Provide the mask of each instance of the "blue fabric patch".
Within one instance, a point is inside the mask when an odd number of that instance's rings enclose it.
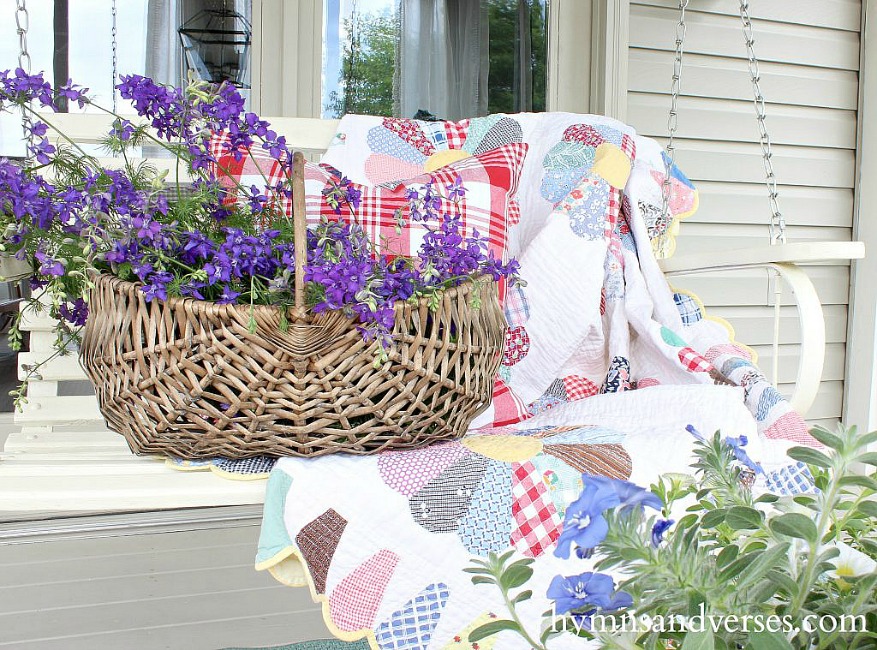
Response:
[[[767,473],[766,475],[767,487],[770,492],[780,495],[787,496],[791,496],[815,491],[814,480],[812,475],[804,463],[799,462]]]
[[[701,321],[703,317],[702,313],[696,301],[689,295],[681,293],[674,293],[673,297],[681,318],[684,325],[690,325]]]
[[[426,650],[431,640],[431,636],[449,597],[449,587],[443,583],[436,583],[428,586],[402,609],[394,612],[388,621],[382,623],[375,631],[376,641],[382,650]]]
[[[469,553],[483,557],[492,552],[499,552],[509,547],[512,530],[511,510],[513,501],[511,468],[510,464],[497,461],[489,460],[481,483],[473,495],[469,510],[462,519],[458,531],[458,536]]]
[[[774,406],[783,400],[781,395],[773,386],[769,386],[762,391],[759,399],[756,411],[756,419],[760,422],[764,420]]]

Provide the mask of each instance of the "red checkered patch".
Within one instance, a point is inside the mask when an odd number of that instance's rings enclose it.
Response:
[[[701,355],[689,347],[684,347],[679,350],[678,355],[681,362],[690,372],[708,372],[714,369],[714,365]]]
[[[591,126],[586,124],[575,124],[568,127],[563,134],[563,140],[571,142],[578,142],[595,148],[605,142],[605,138],[595,129]]]
[[[476,231],[488,240],[488,247],[499,260],[505,257],[509,219],[515,215],[514,199],[528,145],[521,143],[513,143],[456,162],[433,172],[400,182],[394,188],[388,184],[373,186],[350,184],[362,194],[357,212],[357,221],[380,250],[396,255],[409,256],[416,254],[428,229],[433,229],[439,224],[427,222],[399,221],[399,213],[407,208],[406,190],[422,188],[427,182],[433,182],[440,191],[460,178],[466,191],[458,206],[448,199],[441,200],[440,213],[461,214],[464,231],[469,235]],[[237,201],[238,186],[263,188],[284,181],[282,166],[264,151],[253,149],[236,160],[234,153],[228,151],[228,134],[215,134],[210,149],[218,153],[217,177],[228,192],[227,203]],[[326,200],[323,192],[330,184],[338,182],[342,173],[328,166],[308,163],[305,169],[306,204],[309,223],[318,223],[322,216],[336,220],[339,216]],[[292,200],[282,192],[272,194],[280,213],[292,217]],[[401,125],[397,125],[404,133],[409,131]],[[339,218],[346,218],[343,211]]]
[[[470,120],[466,119],[456,122],[452,122],[448,121],[443,123],[445,129],[448,148],[453,149],[461,149],[466,142]]]
[[[526,329],[522,326],[517,326],[506,329],[504,355],[503,353],[502,365],[511,366],[519,362],[528,354],[530,347],[530,339]]]
[[[512,492],[513,498],[512,513],[516,526],[511,536],[511,545],[524,555],[530,557],[538,557],[556,543],[561,531],[562,523],[545,485],[533,464],[529,461],[521,464],[513,463],[513,473]]]
[[[583,399],[590,397],[599,393],[599,387],[593,382],[584,377],[576,375],[567,376],[562,379],[563,385],[569,401],[574,401]]]

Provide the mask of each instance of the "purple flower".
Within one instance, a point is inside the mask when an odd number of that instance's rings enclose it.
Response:
[[[167,300],[167,286],[173,279],[173,275],[166,272],[159,272],[154,274],[149,278],[149,282],[141,288],[147,301],[150,302],[154,299]]]
[[[657,548],[663,540],[665,534],[675,522],[673,519],[659,519],[653,526],[651,532],[651,542],[653,547]]]
[[[76,298],[73,303],[62,303],[59,308],[59,313],[62,318],[77,327],[81,327],[85,325],[88,313],[88,306],[82,298]]]
[[[36,250],[35,257],[40,264],[38,271],[41,274],[45,276],[54,276],[59,277],[65,275],[66,271],[66,267],[64,263],[59,260],[53,259],[41,250]]]

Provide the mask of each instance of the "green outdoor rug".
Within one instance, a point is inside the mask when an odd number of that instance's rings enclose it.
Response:
[[[254,648],[227,648],[224,650],[369,650],[368,643],[364,640],[351,643],[338,640],[317,640],[278,646]]]

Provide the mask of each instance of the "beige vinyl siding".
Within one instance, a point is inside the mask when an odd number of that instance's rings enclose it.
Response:
[[[0,525],[0,648],[20,650],[73,650],[183,648],[190,650],[214,650],[227,647],[257,647],[332,636],[324,625],[319,606],[312,603],[308,589],[284,587],[265,572],[255,572],[253,562],[258,535],[258,516],[253,514],[205,527],[184,523],[143,532],[134,526],[109,532],[71,532],[61,535],[31,535],[9,538]],[[108,523],[125,515],[86,517],[79,527]],[[75,520],[61,520],[58,525],[74,530]],[[139,528],[150,519],[140,515]]]
[[[788,241],[847,241],[852,238],[856,153],[861,4],[859,0],[772,0],[753,4],[754,29],[773,148],[774,165],[780,185],[780,206],[786,218]],[[679,253],[740,248],[767,244],[769,212],[741,23],[735,4],[721,0],[705,0],[689,5],[687,16],[686,58],[679,104],[677,162],[700,189],[700,210],[682,224],[677,249]],[[631,0],[627,119],[639,132],[665,142],[678,4],[675,0]],[[696,292],[714,315],[725,317],[734,325],[739,339],[755,348],[765,371],[772,366],[773,313],[771,283],[765,271],[745,271],[675,279],[673,285]],[[849,264],[806,267],[824,304],[828,341],[822,387],[807,418],[831,424],[842,415],[850,275]],[[799,332],[795,307],[783,307],[779,373],[780,390],[789,395],[797,368]],[[787,291],[784,304],[793,304]]]

